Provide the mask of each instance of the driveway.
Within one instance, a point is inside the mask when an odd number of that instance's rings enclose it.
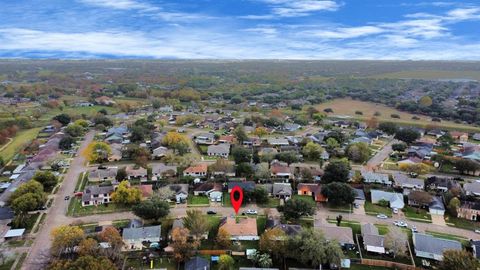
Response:
[[[431,216],[432,222],[433,224],[441,226],[445,226],[445,227],[447,226],[445,221],[444,216],[440,215],[432,214]]]
[[[399,140],[391,140],[368,161],[366,165],[367,168],[378,168],[385,159],[387,159],[392,151],[392,145],[399,142],[397,141]]]

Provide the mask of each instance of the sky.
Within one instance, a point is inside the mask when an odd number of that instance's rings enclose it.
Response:
[[[385,60],[480,60],[480,1],[364,0],[184,0],[176,1],[128,0],[0,0],[0,58],[54,58],[77,59],[106,58],[119,59],[125,58],[158,59],[360,59]]]

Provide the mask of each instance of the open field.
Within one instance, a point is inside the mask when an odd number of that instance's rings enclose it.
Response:
[[[467,71],[469,70],[461,71],[456,71],[434,70],[419,70],[417,71],[403,71],[381,74],[376,75],[371,77],[378,78],[405,79],[417,79],[440,80],[480,80],[480,72],[476,71]]]
[[[0,155],[4,160],[6,162],[10,161],[15,155],[21,149],[28,144],[31,140],[35,139],[38,133],[41,129],[42,128],[32,128],[34,129],[23,130],[18,132],[16,136],[13,138],[12,142],[5,147],[1,152],[0,150]]]
[[[475,131],[480,131],[480,128],[455,123],[450,121],[432,122],[430,117],[412,114],[407,112],[402,112],[393,108],[388,107],[384,105],[345,98],[346,99],[337,99],[320,104],[316,108],[322,111],[327,108],[331,108],[334,112],[327,115],[334,118],[336,117],[341,118],[347,115],[350,119],[361,120],[367,120],[374,116],[375,112],[378,112],[382,115],[375,117],[381,122],[394,122],[403,125],[411,125],[424,127],[428,125],[434,125],[441,128],[452,129]],[[400,116],[400,119],[390,117],[392,114],[396,114]],[[355,111],[361,111],[364,115],[356,115]],[[412,116],[417,116],[421,120],[413,120]]]

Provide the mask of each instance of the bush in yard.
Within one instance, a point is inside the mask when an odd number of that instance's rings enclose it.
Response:
[[[379,203],[376,203],[380,206],[384,207],[388,207],[389,205],[389,201],[383,199],[377,202]]]
[[[333,182],[328,184],[323,187],[321,192],[324,196],[328,198],[329,203],[333,204],[334,205],[341,205],[352,204],[355,199],[355,195],[356,197],[354,190],[347,184],[345,183]]]

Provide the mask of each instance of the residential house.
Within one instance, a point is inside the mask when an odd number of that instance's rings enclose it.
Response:
[[[152,158],[156,159],[160,159],[166,155],[167,153],[171,152],[173,152],[166,147],[160,146],[154,149],[153,148],[152,154]]]
[[[274,155],[278,153],[278,150],[276,148],[270,147],[263,147],[265,148],[261,148],[258,153],[260,156],[267,155]]]
[[[195,257],[190,259],[185,262],[185,266],[184,269],[187,270],[210,270],[210,264],[208,260],[204,258],[197,256]]]
[[[95,103],[99,105],[110,106],[115,104],[116,103],[112,98],[105,96],[101,96],[96,98],[95,99]]]
[[[272,195],[276,198],[286,200],[290,199],[292,195],[292,188],[290,184],[291,183],[274,183],[273,186]]]
[[[302,229],[302,225],[290,224],[282,224],[280,220],[276,218],[268,218],[266,222],[266,230],[277,229],[279,229],[283,231],[287,237],[292,237],[298,234],[299,234]],[[285,239],[276,239],[279,240],[287,240]]]
[[[462,158],[476,161],[480,161],[480,147],[477,145],[474,146],[464,147],[464,149],[462,153]]]
[[[121,136],[116,134],[113,134],[109,136],[104,140],[108,143],[111,144],[117,143],[115,144],[121,144],[124,140],[125,139]]]
[[[400,173],[395,173],[393,176],[394,182],[394,186],[400,188],[402,188],[404,192],[403,191],[404,195],[408,195],[411,190],[423,190],[424,188],[424,181],[421,179],[408,177],[407,175]]]
[[[225,143],[230,144],[230,145],[235,143],[236,139],[235,140],[235,136],[231,135],[221,135],[218,140],[219,143]]]
[[[113,143],[111,144],[110,145],[111,151],[109,156],[108,157],[108,161],[112,162],[119,161],[122,159],[123,155],[122,153],[123,145],[119,143]]]
[[[285,163],[284,163],[276,160],[272,161],[270,166],[271,176],[273,177],[290,179],[294,178],[292,167],[290,167]]]
[[[339,127],[343,129],[349,128],[352,124],[352,122],[342,120],[333,122],[334,127]]]
[[[461,142],[467,142],[469,138],[469,137],[468,133],[465,132],[453,131],[449,133],[454,140]]]
[[[195,136],[195,143],[198,144],[209,145],[213,144],[215,140],[214,138],[214,134],[210,133],[202,133]]]
[[[157,243],[161,241],[161,224],[156,226],[140,227],[131,228],[127,228],[123,229],[122,239],[125,245],[124,249],[128,251],[139,250],[143,250],[143,242],[150,243]]]
[[[286,146],[290,145],[287,139],[285,138],[268,138],[267,141],[268,144],[272,146]]]
[[[220,183],[212,182],[206,182],[196,185],[193,192],[195,196],[206,195],[208,196],[208,193],[215,191],[222,191],[222,186]]]
[[[166,165],[163,163],[153,163],[151,164],[152,172],[152,181],[158,181],[166,177],[173,177],[177,175],[177,166]]]
[[[444,238],[438,238],[431,235],[419,233],[414,233],[413,236],[414,252],[417,257],[441,261],[443,260],[443,252],[447,250],[462,250],[462,246],[460,242],[452,240],[442,239]]]
[[[228,157],[230,153],[230,144],[226,143],[220,143],[222,144],[214,145],[209,145],[207,151],[208,156],[213,156],[225,158],[229,158]]]
[[[371,252],[382,254],[386,253],[385,252],[384,240],[384,236],[379,235],[379,233],[378,228],[374,225],[370,223],[366,223],[368,224],[363,224],[361,227],[361,232],[363,240],[364,247],[366,251]]]
[[[136,180],[147,181],[147,169],[143,168],[144,167],[128,165],[125,170],[126,170],[126,172],[128,180]]]
[[[283,127],[283,130],[289,132],[294,132],[299,130],[302,126],[298,124],[294,123],[285,123]]]
[[[100,169],[96,168],[91,170],[88,175],[88,179],[91,183],[92,182],[115,181],[118,170],[118,167],[108,167],[104,169]]]
[[[390,208],[395,209],[393,208],[399,209],[403,209],[405,205],[404,202],[403,195],[399,193],[380,191],[382,190],[371,190],[371,199],[372,203],[376,204],[383,200],[389,202]]]
[[[466,202],[462,202],[460,206],[457,210],[457,217],[459,218],[468,219],[466,220],[480,221],[480,203],[478,202],[468,202],[464,201]]]
[[[186,201],[188,197],[188,193],[189,185],[187,184],[171,184],[167,187],[175,193],[175,199],[176,203],[181,203],[186,202]]]
[[[459,183],[453,179],[449,178],[430,177],[425,181],[425,185],[427,190],[431,190],[443,192],[447,192],[449,190],[453,188],[456,188],[461,189],[461,187]]]
[[[406,151],[407,152],[407,156],[411,158],[417,158],[423,160],[430,160],[432,155],[436,153],[433,152],[433,144],[417,144],[419,145],[414,145],[409,147]]]
[[[239,186],[244,191],[251,191],[255,189],[255,182],[251,181],[231,181],[233,182],[228,182],[228,193],[230,193],[232,189],[236,186]]]
[[[220,224],[219,229],[224,229],[231,236],[230,240],[241,241],[254,241],[259,240],[257,229],[257,222],[255,218],[242,218],[238,219],[238,223],[235,218],[230,217],[226,217],[221,220]]]
[[[153,194],[153,187],[150,183],[149,185],[142,185],[136,186],[141,192],[143,200],[144,199],[150,198]]]
[[[315,229],[319,229],[323,234],[327,240],[332,241],[337,241],[342,247],[347,248],[351,248],[355,246],[355,241],[354,241],[352,228],[348,227],[340,227],[329,225],[320,224],[318,227],[316,223]]]
[[[114,190],[114,186],[108,185],[110,186],[87,186],[83,192],[82,195],[82,206],[87,206],[103,204],[107,203],[107,204],[111,202],[111,194],[112,194]]]
[[[475,133],[472,137],[473,140],[480,141],[480,133]]]
[[[321,190],[322,190],[321,185],[317,184],[307,183],[299,183],[297,187],[297,194],[300,195],[307,196],[311,196],[314,200],[316,202],[326,202],[327,198],[326,197],[322,195]]]
[[[205,163],[200,163],[196,165],[193,165],[184,170],[183,175],[186,176],[197,177],[201,178],[205,178],[207,175],[208,169],[208,165]]]
[[[426,134],[438,138],[443,137],[441,136],[445,135],[445,132],[441,130],[437,129],[431,129],[433,130],[429,130]]]
[[[363,170],[362,169],[361,174],[365,183],[378,183],[386,185],[391,185],[392,183],[389,178],[389,176],[388,174],[376,173],[371,171]]]
[[[175,229],[181,229],[185,228],[184,223],[184,219],[182,218],[176,218],[173,222],[172,227],[172,231]],[[209,235],[209,233],[208,231],[203,234],[204,235],[199,236],[199,239],[208,239]],[[188,236],[195,239],[197,237],[191,234]],[[171,233],[170,236],[169,236],[171,240],[176,240],[172,237]]]
[[[442,198],[438,196],[433,196],[432,199],[432,201],[429,205],[429,213],[432,215],[439,215],[443,216],[445,212],[445,206],[444,206]]]
[[[357,137],[352,140],[352,143],[364,143],[368,145],[371,145],[373,141],[374,140],[368,137]]]
[[[478,181],[476,181],[469,183],[465,183],[463,187],[467,196],[480,196],[480,181],[476,180]]]

